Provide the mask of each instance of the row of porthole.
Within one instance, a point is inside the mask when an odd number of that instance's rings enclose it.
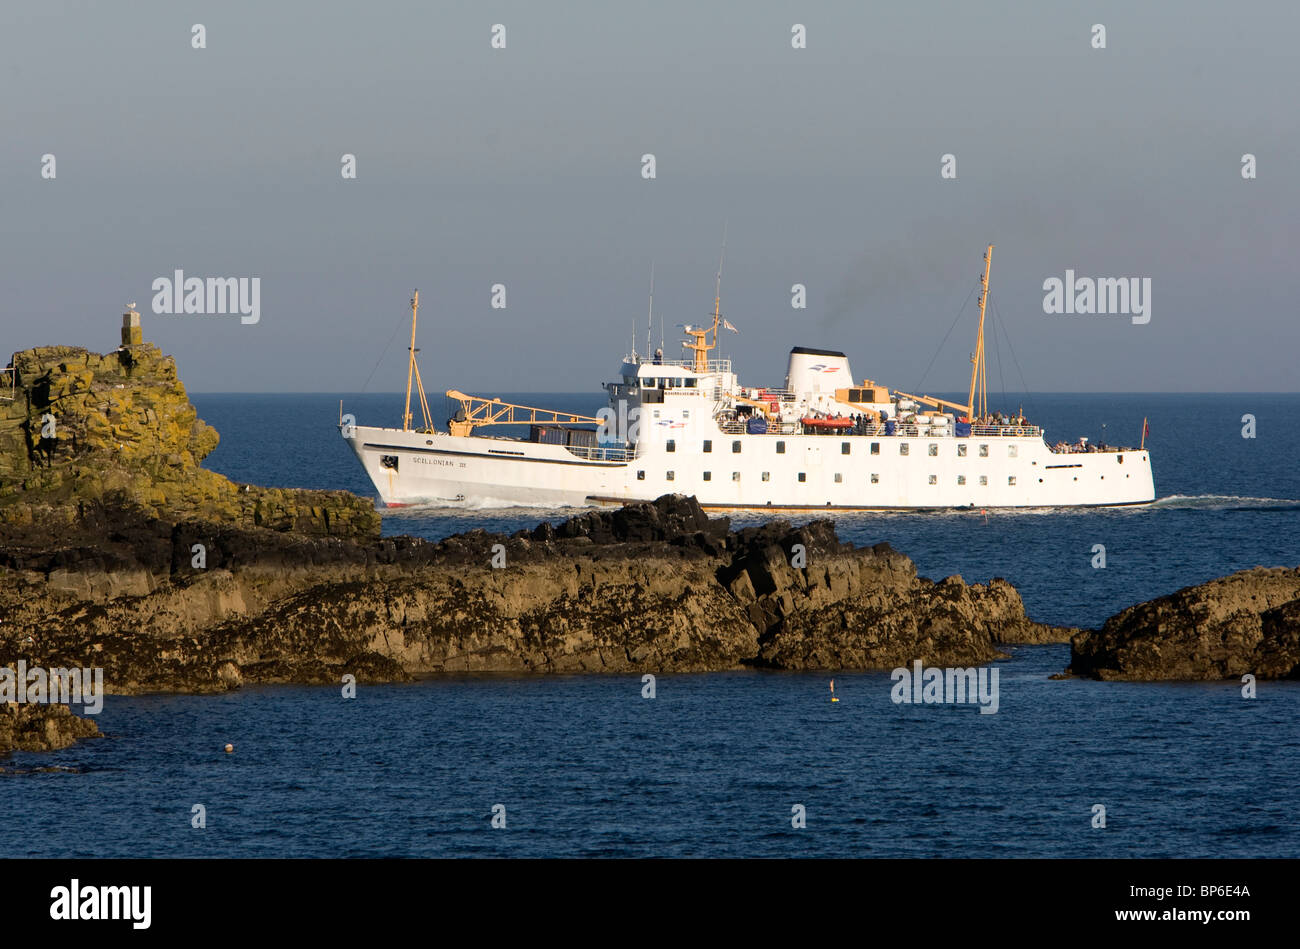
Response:
[[[774,442],[776,454],[785,454],[786,444],[782,439]],[[702,453],[713,453],[713,440],[703,440],[702,445]],[[910,442],[899,443],[899,455],[910,455]],[[938,457],[938,443],[928,443],[928,456]],[[667,439],[665,445],[666,452],[674,453],[676,448],[676,439]],[[732,453],[742,453],[742,440],[732,440]],[[851,455],[851,442],[841,442],[841,455]],[[880,442],[870,442],[870,455],[880,455]],[[957,457],[966,457],[967,444],[957,444]],[[989,457],[988,444],[979,444],[979,457]],[[1008,445],[1008,457],[1018,457],[1018,445]]]
[[[712,471],[704,471],[702,475],[702,481],[712,482]],[[966,475],[957,475],[957,486],[966,486]],[[879,473],[870,473],[870,483],[874,484],[879,483]],[[930,474],[928,484],[937,486],[938,480],[938,475]],[[796,479],[800,483],[806,483],[806,472],[799,472]],[[675,471],[669,470],[666,474],[666,481],[675,481]],[[979,485],[984,486],[988,484],[987,475],[979,475]],[[834,483],[843,483],[843,475],[839,473],[834,473]],[[761,472],[761,481],[770,482],[770,472]],[[1008,485],[1014,487],[1017,483],[1016,476],[1012,475],[1008,477]],[[645,470],[637,470],[637,480],[641,481],[645,480]],[[741,480],[741,472],[732,472],[732,481],[737,482]],[[1044,479],[1040,477],[1037,482],[1042,483]],[[1105,475],[1101,475],[1099,479],[1104,480]],[[1073,480],[1077,481],[1078,477],[1074,475]]]

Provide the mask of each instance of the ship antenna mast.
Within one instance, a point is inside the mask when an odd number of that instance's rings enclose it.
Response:
[[[684,332],[694,339],[682,344],[694,353],[694,371],[702,373],[707,372],[707,353],[718,346],[718,331],[721,320],[720,313],[720,284],[725,254],[726,228],[725,222],[719,266],[716,276],[715,289],[715,307],[711,329],[714,338],[711,344],[707,342],[710,327],[695,327],[687,325]]]
[[[979,306],[980,317],[975,351],[972,357],[972,371],[968,397],[968,418],[980,419],[987,415],[987,398],[984,343],[985,312],[988,294],[992,251],[995,245],[989,244],[985,256],[985,271],[981,278],[981,290]],[[979,400],[976,404],[977,387]]]
[[[646,353],[648,359],[651,355],[651,339],[653,316],[653,296],[654,274],[654,261],[652,260],[649,295],[649,309],[647,327],[647,344]]]

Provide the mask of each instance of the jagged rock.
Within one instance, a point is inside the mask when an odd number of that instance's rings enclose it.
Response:
[[[79,739],[96,736],[100,733],[94,720],[77,716],[64,704],[32,704],[7,702],[0,705],[0,757],[15,751],[52,751],[68,747]]]
[[[1300,678],[1300,568],[1263,568],[1257,567],[1130,607],[1107,620],[1101,630],[1083,631],[1073,637],[1069,673],[1110,680],[1218,680],[1252,674],[1261,679]]]
[[[708,519],[693,497],[667,496],[654,502],[591,512],[509,537],[477,530],[433,544],[402,537],[366,542],[189,521],[174,525],[103,505],[87,511],[88,528],[67,530],[57,551],[41,550],[33,533],[45,533],[39,522],[19,532],[26,544],[6,543],[0,524],[0,612],[0,652],[46,666],[79,664],[103,667],[108,692],[171,691],[216,692],[256,682],[337,682],[346,672],[371,683],[446,672],[682,672],[754,667],[797,669],[888,668],[922,658],[927,664],[968,665],[995,659],[1000,643],[1040,641],[1053,631],[1027,620],[1018,593],[1002,579],[970,586],[957,576],[938,583],[918,577],[911,561],[885,544],[863,549],[841,542],[829,520],[797,527],[777,522],[732,532],[726,519]],[[193,569],[188,551],[197,537],[208,545],[207,569]],[[492,568],[492,548],[506,545],[506,568]],[[791,555],[797,543],[804,548],[797,567]]]

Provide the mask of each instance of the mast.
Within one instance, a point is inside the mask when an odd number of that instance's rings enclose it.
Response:
[[[707,372],[707,353],[718,346],[718,335],[720,320],[720,284],[725,254],[726,229],[725,224],[719,266],[716,276],[715,289],[715,308],[711,330],[713,334],[713,344],[706,343],[710,328],[701,328],[687,327],[684,331],[689,335],[695,340],[684,345],[694,353],[694,370],[701,373]]]
[[[985,271],[981,278],[981,292],[979,305],[980,317],[975,351],[972,357],[972,371],[968,397],[968,412],[972,419],[983,418],[987,413],[987,398],[984,349],[984,336],[985,314],[991,265],[991,256],[994,245],[989,244],[984,258],[986,265]],[[977,387],[979,398],[978,405],[976,401]]]
[[[415,370],[415,356],[416,350],[415,345],[418,308],[418,289],[416,289],[410,303],[412,312],[411,333],[411,339],[409,348],[408,377],[406,390],[405,409],[403,417],[403,431],[410,431],[411,416],[410,407],[410,401],[413,377]]]

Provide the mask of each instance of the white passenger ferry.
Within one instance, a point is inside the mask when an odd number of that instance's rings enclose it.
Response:
[[[981,279],[978,329],[967,402],[963,404],[892,390],[869,379],[856,381],[845,353],[796,346],[790,352],[785,381],[778,387],[741,386],[730,360],[709,358],[724,326],[717,296],[711,327],[685,327],[687,359],[672,360],[633,353],[623,359],[618,379],[604,384],[610,404],[597,418],[547,410],[448,391],[446,395],[460,406],[444,432],[433,426],[415,358],[418,291],[412,301],[412,330],[403,428],[364,427],[342,416],[339,425],[386,505],[426,504],[460,506],[579,506],[649,500],[669,492],[693,495],[710,509],[863,510],[1108,506],[1150,503],[1156,495],[1144,433],[1138,449],[1078,443],[1049,446],[1037,424],[988,411],[985,380],[984,327],[992,244]],[[507,438],[483,433],[501,425],[529,426],[528,438]],[[410,406],[414,381],[424,425],[413,427]]]

